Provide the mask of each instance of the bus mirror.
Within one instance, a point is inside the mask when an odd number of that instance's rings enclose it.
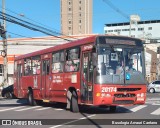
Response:
[[[92,60],[93,66],[97,66],[97,60],[96,57],[97,59],[97,54],[96,53],[92,53]]]

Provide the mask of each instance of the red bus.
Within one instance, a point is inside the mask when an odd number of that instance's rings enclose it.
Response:
[[[99,35],[95,35],[82,39],[81,39],[64,44],[42,50],[24,55],[15,58],[14,75],[14,94],[19,98],[27,98],[30,105],[35,105],[41,102],[59,102],[66,103],[66,108],[71,110],[73,112],[79,112],[79,105],[105,106],[110,108],[110,111],[114,112],[116,110],[116,106],[121,105],[129,105],[144,104],[146,99],[146,93],[145,68],[145,64],[144,49],[142,40],[134,38],[119,36]]]

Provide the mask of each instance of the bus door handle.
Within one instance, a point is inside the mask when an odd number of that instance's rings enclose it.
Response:
[[[44,88],[40,89],[43,90],[44,90]]]
[[[66,91],[67,91],[67,89],[63,89]]]

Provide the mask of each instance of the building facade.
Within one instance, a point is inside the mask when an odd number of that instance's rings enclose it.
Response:
[[[92,32],[92,0],[61,0],[61,32],[66,35],[70,35],[87,34],[91,34]]]
[[[131,25],[130,22],[118,23],[109,24],[105,24],[104,31],[105,34],[109,34],[122,35],[129,36],[133,37],[146,39],[147,38],[159,38],[160,36],[160,20],[151,20],[147,21],[143,21],[135,22],[131,22]]]

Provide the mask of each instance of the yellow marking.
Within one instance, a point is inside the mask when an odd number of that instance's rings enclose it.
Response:
[[[43,100],[43,102],[51,102],[48,100]]]

